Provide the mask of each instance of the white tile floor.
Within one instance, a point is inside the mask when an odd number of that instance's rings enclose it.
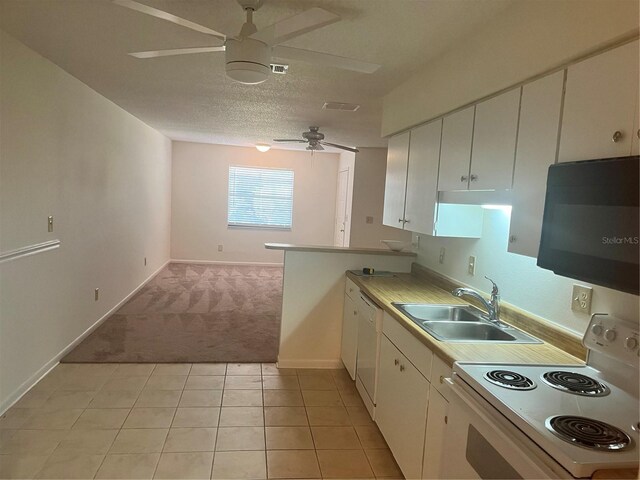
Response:
[[[401,474],[379,431],[368,415],[350,378],[345,370],[281,370],[269,364],[61,364],[43,379],[0,419],[0,478],[238,479],[291,478],[401,478]]]

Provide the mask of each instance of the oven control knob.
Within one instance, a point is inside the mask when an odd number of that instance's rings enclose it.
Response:
[[[615,340],[617,335],[616,331],[611,329],[609,329],[605,331],[604,336],[605,339],[610,342]]]
[[[632,351],[636,349],[638,346],[638,341],[636,338],[632,337],[627,337],[625,340],[625,348]]]
[[[592,326],[591,331],[594,335],[598,336],[602,335],[603,331],[603,329],[602,325],[598,324],[596,324]]]

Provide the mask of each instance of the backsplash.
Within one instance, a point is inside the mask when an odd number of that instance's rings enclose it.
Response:
[[[413,235],[414,244],[420,243],[414,250],[418,255],[416,262],[441,274],[486,293],[490,291],[490,283],[483,276],[489,276],[499,285],[502,300],[577,333],[582,336],[591,317],[571,311],[571,293],[573,284],[587,285],[591,284],[555,275],[553,272],[537,267],[535,258],[509,253],[507,247],[509,232],[510,208],[485,210],[482,238],[478,239],[444,238],[425,235]],[[598,286],[593,286],[592,313],[599,312],[606,313],[631,321],[639,322],[639,297]],[[469,275],[467,271],[469,256],[476,256],[475,275]],[[438,263],[442,246],[446,249],[443,264]]]

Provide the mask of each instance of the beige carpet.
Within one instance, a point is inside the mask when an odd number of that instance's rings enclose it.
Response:
[[[282,267],[191,264],[169,264],[139,292],[64,358],[61,362],[149,362],[153,363],[174,362],[276,362],[278,349],[282,291]]]

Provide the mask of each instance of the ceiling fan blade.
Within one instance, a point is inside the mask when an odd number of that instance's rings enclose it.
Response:
[[[273,49],[273,57],[295,60],[299,60],[311,63],[354,71],[362,73],[372,73],[379,69],[381,65],[371,63],[324,53],[283,46],[275,46]]]
[[[114,3],[120,6],[127,8],[182,26],[193,30],[220,38],[225,41],[226,35],[209,28],[179,17],[169,13],[140,3],[133,0],[113,0]]]
[[[355,153],[357,153],[360,151],[356,148],[354,148],[341,145],[323,141],[320,141],[321,144],[337,148]]]
[[[306,140],[294,139],[273,139],[274,142],[281,142],[300,143],[307,143],[307,141]]]
[[[130,56],[143,59],[178,55],[193,54],[225,51],[225,46],[216,46],[214,47],[199,47],[189,48],[173,49],[152,51],[136,52],[129,53]]]
[[[339,16],[318,7],[314,7],[303,12],[280,21],[274,24],[264,28],[253,34],[249,37],[263,42],[269,45],[275,45],[295,37],[338,21],[341,20]]]

